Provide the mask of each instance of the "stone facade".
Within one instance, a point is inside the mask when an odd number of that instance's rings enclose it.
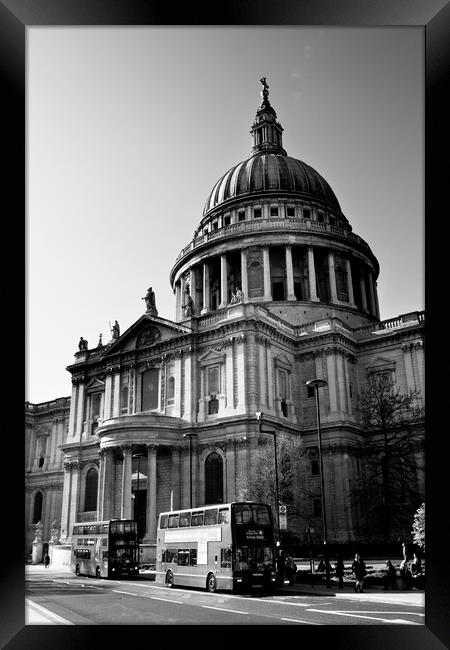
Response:
[[[262,412],[269,428],[301,439],[304,451],[304,469],[297,482],[305,497],[301,512],[289,520],[289,527],[303,540],[306,525],[321,531],[322,519],[314,504],[320,496],[320,479],[311,469],[317,450],[315,398],[308,393],[305,382],[316,377],[327,380],[320,399],[325,487],[329,540],[350,541],[360,534],[361,506],[351,495],[358,479],[365,474],[364,448],[368,437],[357,414],[358,398],[372,372],[389,370],[401,391],[418,390],[422,402],[424,394],[424,312],[413,312],[380,323],[377,292],[378,262],[367,244],[352,229],[329,185],[316,171],[288,156],[282,146],[281,129],[266,92],[252,128],[253,146],[251,157],[225,174],[213,188],[193,240],[179,254],[169,276],[176,303],[176,321],[166,320],[148,309],[129,329],[99,348],[78,351],[68,369],[72,378],[72,395],[63,402],[70,410],[67,427],[47,429],[55,441],[59,487],[64,492],[54,511],[61,520],[61,541],[69,543],[74,522],[119,517],[137,517],[146,550],[155,544],[157,516],[161,510],[239,499],[238,476],[251,473],[260,435],[255,413]],[[42,438],[43,424],[35,418],[30,424],[30,441]],[[29,444],[28,467],[36,470],[36,451]],[[27,405],[28,411],[44,410],[45,405]],[[423,495],[423,472],[418,472],[417,481]]]

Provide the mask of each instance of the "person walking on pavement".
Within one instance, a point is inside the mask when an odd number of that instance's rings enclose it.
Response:
[[[289,584],[292,585],[295,583],[296,579],[297,566],[294,561],[293,557],[290,554],[287,558],[286,565],[286,576],[289,580]]]
[[[397,577],[396,570],[389,558],[386,562],[386,566],[384,580],[384,585],[383,590],[387,590],[389,587],[394,588],[396,577]]]
[[[357,553],[353,562],[352,567],[352,571],[355,577],[355,585],[354,589],[356,593],[357,592],[363,593],[363,580],[367,573],[365,564],[361,557],[359,553]]]
[[[45,568],[48,568],[50,563],[50,558],[47,552],[44,556],[44,564]]]
[[[343,589],[343,581],[344,571],[345,569],[343,559],[341,554],[339,554],[335,565],[335,570],[338,581],[339,589]]]
[[[400,570],[400,577],[402,578],[403,582],[403,586],[404,588],[409,589],[411,585],[411,571],[410,571],[407,559],[405,559],[407,558],[403,559],[400,565],[399,572]]]

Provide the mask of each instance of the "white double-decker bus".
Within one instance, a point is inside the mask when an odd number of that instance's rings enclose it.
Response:
[[[248,590],[255,586],[271,590],[275,585],[276,578],[273,516],[269,505],[252,502],[235,502],[160,513],[157,534],[156,565],[156,582],[161,584],[200,587],[214,593],[216,589],[238,591],[244,589]]]

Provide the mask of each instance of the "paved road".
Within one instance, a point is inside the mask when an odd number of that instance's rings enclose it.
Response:
[[[255,594],[251,596],[222,593],[210,594],[199,590],[180,588],[170,589],[143,578],[131,580],[107,580],[74,576],[73,574],[40,571],[26,575],[27,624],[71,624],[75,625],[120,624],[198,624],[235,625],[239,624],[266,625],[280,624],[335,625],[385,624],[402,625],[424,625],[424,608],[416,605],[362,601],[324,596],[285,594],[266,596]]]

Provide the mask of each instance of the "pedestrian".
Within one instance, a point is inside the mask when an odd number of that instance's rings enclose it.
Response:
[[[338,581],[339,589],[343,589],[343,582],[344,572],[345,568],[342,556],[340,553],[337,557],[337,560],[335,566],[335,570]]]
[[[386,562],[386,566],[384,580],[384,585],[383,590],[387,590],[389,587],[394,588],[396,577],[397,577],[396,570],[389,558]]]
[[[409,589],[411,585],[411,571],[410,571],[407,559],[406,558],[402,560],[399,570],[400,574],[400,575],[403,581],[404,588]]]
[[[355,584],[354,588],[355,592],[363,593],[363,580],[367,573],[365,564],[361,557],[359,553],[357,553],[354,560],[352,564],[352,571],[355,577]]]
[[[323,556],[320,556],[320,559],[319,564],[317,570],[319,572],[325,572],[326,568],[325,562]]]
[[[415,552],[411,563],[410,568],[413,587],[413,589],[417,589],[420,583],[420,579],[422,575],[422,565],[421,560]]]
[[[277,571],[280,584],[284,584],[285,564],[285,559],[284,552],[285,551],[281,550],[279,552],[277,564]]]
[[[286,563],[286,576],[289,580],[289,584],[293,585],[295,583],[295,579],[297,570],[297,566],[294,561],[293,557],[289,555],[287,558]]]
[[[50,563],[50,557],[47,552],[44,556],[44,564],[45,568],[48,568]]]

